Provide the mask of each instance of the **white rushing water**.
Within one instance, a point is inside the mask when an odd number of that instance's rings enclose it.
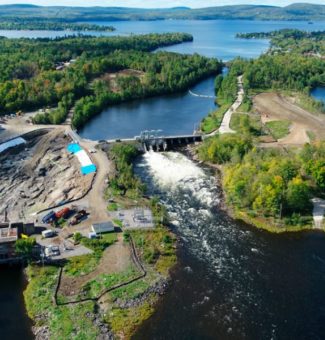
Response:
[[[207,277],[218,280],[219,289],[223,291],[222,301],[220,301],[219,310],[225,309],[227,316],[226,323],[231,323],[234,318],[240,317],[241,313],[250,306],[256,308],[257,297],[253,287],[254,279],[249,270],[244,269],[250,258],[258,252],[262,256],[261,245],[257,243],[249,230],[240,228],[236,225],[219,209],[220,199],[220,191],[217,185],[215,177],[182,154],[177,152],[160,153],[156,152],[147,152],[135,166],[135,171],[147,185],[149,194],[158,196],[167,209],[171,222],[186,248],[195,258],[204,263]]]

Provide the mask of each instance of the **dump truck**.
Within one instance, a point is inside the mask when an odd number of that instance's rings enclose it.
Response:
[[[57,219],[69,217],[67,216],[70,214],[71,210],[67,207],[64,208],[60,210],[55,213]]]

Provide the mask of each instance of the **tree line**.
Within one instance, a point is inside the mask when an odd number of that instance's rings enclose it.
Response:
[[[254,146],[251,136],[247,134],[242,135],[236,134],[226,134],[207,139],[199,149],[200,158],[213,163],[224,164],[223,184],[227,200],[232,206],[239,210],[248,212],[250,215],[276,219],[287,225],[304,225],[309,223],[312,210],[311,197],[325,195],[325,141],[307,144],[298,152],[291,150],[285,152],[280,149],[259,149]]]
[[[55,105],[65,97],[76,99],[89,94],[88,84],[95,72],[89,70],[92,60],[98,57],[104,57],[117,50],[132,50],[149,52],[163,46],[189,41],[193,39],[191,35],[179,33],[168,33],[166,34],[151,34],[138,36],[120,37],[102,37],[76,36],[51,39],[14,39],[0,38],[0,115],[19,110],[28,110]],[[61,70],[56,69],[58,64],[77,58],[77,62]]]
[[[82,23],[76,23],[60,21],[34,20],[19,19],[15,19],[9,20],[7,19],[0,22],[0,30],[40,30],[63,31],[74,31],[83,32],[87,31],[102,32],[111,32],[116,29],[112,26],[107,26],[94,24]]]

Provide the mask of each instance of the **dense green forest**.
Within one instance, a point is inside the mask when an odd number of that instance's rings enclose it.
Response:
[[[324,20],[325,16],[325,6],[321,5],[300,3],[296,3],[285,7],[258,5],[245,5],[219,6],[197,9],[192,9],[185,7],[178,7],[166,9],[148,9],[134,8],[112,7],[70,7],[56,6],[46,7],[27,5],[4,5],[0,7],[0,18],[5,19],[11,18],[46,19],[51,20],[61,18],[59,19],[74,22],[98,20],[114,21],[115,20],[157,20],[180,19],[210,20],[213,19],[236,19],[259,20]]]
[[[283,29],[277,31],[265,32],[251,33],[237,34],[237,38],[248,39],[270,39],[271,44],[270,53],[278,53],[279,50],[286,52],[303,54],[307,55],[310,54],[321,55],[319,56],[325,55],[325,31],[319,31],[311,32],[303,31],[296,29]]]
[[[315,100],[309,96],[310,91],[315,87],[325,85],[325,59],[319,54],[324,52],[325,46],[325,34],[323,31],[315,32],[307,32],[296,30],[283,30],[274,32],[260,34],[272,37],[271,42],[271,49],[265,54],[254,60],[247,61],[243,67],[243,61],[239,62],[244,74],[244,86],[247,94],[271,89],[273,90],[294,91],[301,94],[306,97],[305,101],[308,101],[308,109],[325,112],[325,107],[324,103]],[[238,63],[235,59],[234,64]]]
[[[77,99],[87,96],[86,101],[96,101],[100,98],[100,106],[136,97],[140,97],[184,89],[188,86],[202,77],[219,71],[220,65],[219,61],[198,56],[183,56],[172,53],[148,53],[159,47],[193,40],[192,36],[187,34],[173,33],[166,34],[153,34],[125,37],[98,37],[78,36],[53,39],[12,39],[2,38],[0,48],[0,114],[4,114],[19,110],[28,110],[55,105],[59,108],[50,114],[38,115],[34,121],[42,123],[59,123],[63,121],[69,109]],[[120,79],[121,93],[110,93],[109,87],[105,87],[102,81],[92,81],[107,72],[115,72],[127,68],[132,68],[146,73],[144,81],[130,91],[127,79]],[[75,123],[79,126],[89,114],[81,114],[77,109]],[[57,69],[57,65],[75,59],[66,67]],[[136,79],[129,79],[133,85]],[[78,114],[84,117],[78,120]]]
[[[86,31],[109,32],[116,30],[113,26],[103,26],[94,24],[82,23],[75,23],[60,21],[52,21],[44,20],[40,21],[36,20],[16,19],[11,20],[5,20],[0,22],[0,30],[41,30],[64,31],[77,31],[82,32]]]
[[[299,225],[304,226],[311,223],[311,217],[312,205],[309,198],[325,195],[325,141],[312,144],[306,144],[303,149],[297,152],[293,150],[271,149],[255,148],[251,134],[247,133],[240,134],[226,134],[207,139],[199,149],[200,158],[206,161],[219,164],[225,164],[224,171],[223,184],[227,200],[234,208],[247,213],[252,217],[262,216],[270,219],[279,226]]]

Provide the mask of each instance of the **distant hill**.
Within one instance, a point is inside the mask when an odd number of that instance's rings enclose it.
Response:
[[[61,20],[71,22],[93,20],[151,20],[184,19],[210,20],[213,19],[235,19],[258,20],[302,20],[306,21],[315,20],[325,21],[325,5],[321,5],[300,3],[296,3],[285,7],[254,5],[245,5],[223,6],[196,9],[192,9],[185,7],[178,7],[167,9],[146,9],[115,7],[58,7],[60,6],[45,7],[30,5],[0,5],[0,19],[13,20],[25,19],[34,20]]]

